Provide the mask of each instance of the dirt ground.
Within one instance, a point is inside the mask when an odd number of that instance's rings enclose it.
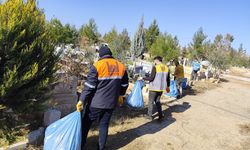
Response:
[[[220,85],[212,86],[206,82],[202,83],[208,88],[203,89],[203,92],[196,91],[194,86],[193,90],[190,89],[183,98],[177,101],[171,101],[168,99],[164,99],[163,109],[165,116],[164,121],[160,123],[156,121],[150,122],[143,117],[147,110],[131,110],[125,107],[117,109],[112,119],[111,127],[109,131],[109,136],[106,149],[111,150],[119,149],[126,150],[207,150],[250,150],[250,82],[249,82],[226,78]],[[90,132],[86,149],[96,149],[98,138],[98,131],[94,129]]]

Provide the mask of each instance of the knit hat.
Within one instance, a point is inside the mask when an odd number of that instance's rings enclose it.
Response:
[[[108,49],[110,48],[106,46],[102,46],[99,50],[99,56],[100,58],[106,55],[112,56],[112,53],[110,49]]]

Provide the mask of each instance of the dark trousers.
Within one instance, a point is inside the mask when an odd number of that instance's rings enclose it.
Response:
[[[99,123],[99,141],[98,148],[99,150],[103,150],[105,148],[106,140],[107,140],[109,123],[113,112],[113,109],[102,109],[90,107],[86,107],[86,109],[83,115],[82,122],[82,150],[84,149],[84,145],[85,145],[88,133],[91,126],[94,121],[98,121]]]
[[[198,75],[198,71],[194,70],[192,70],[191,75],[191,80],[197,80]]]
[[[149,95],[148,110],[148,115],[151,116],[153,115],[153,105],[155,102],[159,116],[160,117],[162,117],[162,109],[161,105],[160,100],[162,93],[163,92],[149,91]]]

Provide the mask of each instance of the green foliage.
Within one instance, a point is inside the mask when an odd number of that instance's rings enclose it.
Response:
[[[227,33],[224,38],[224,44],[225,42],[226,50],[230,51],[229,50],[233,47],[231,47],[231,43],[235,40],[234,39],[233,35],[232,35],[228,33]]]
[[[2,110],[0,110],[0,120],[1,118],[0,125],[0,147],[4,147],[12,144],[16,142],[23,141],[25,140],[27,135],[29,131],[29,130],[26,123],[15,119],[16,117],[17,116],[12,113],[5,113],[5,115],[4,116]]]
[[[126,61],[126,54],[129,49],[130,45],[130,39],[128,35],[128,33],[126,29],[123,30],[122,33],[118,34],[117,30],[113,27],[111,31],[106,34],[105,34],[103,38],[106,43],[108,43],[108,44],[112,51],[114,57],[124,62]]]
[[[160,29],[159,28],[156,20],[154,20],[149,27],[145,32],[145,39],[146,47],[146,51],[150,51],[149,50],[152,45],[156,40],[160,33]]]
[[[127,29],[123,29],[122,33],[120,34],[119,35],[122,45],[121,44],[121,49],[127,52],[128,51],[129,51],[131,45],[131,41],[129,36],[128,33]]]
[[[207,56],[207,60],[212,64],[215,69],[215,71],[218,71],[227,69],[229,66],[229,61],[228,57],[224,57],[226,56],[225,50],[224,52],[222,49],[215,48],[217,47],[212,47],[210,50],[209,54]]]
[[[91,18],[88,23],[89,24],[83,25],[80,29],[80,36],[82,37],[86,37],[89,41],[90,45],[93,44],[97,43],[99,42],[100,32],[99,34],[98,29],[94,19],[92,18]]]
[[[205,58],[205,52],[206,54],[205,50],[207,49],[204,48],[206,37],[207,39],[207,35],[205,35],[202,28],[199,28],[197,32],[194,34],[192,44],[191,42],[189,47],[190,53],[190,55],[189,55],[191,59],[196,59],[200,60]]]
[[[113,27],[110,32],[106,33],[103,37],[104,41],[108,44],[110,48],[114,48],[112,46],[112,42],[118,37],[118,33],[115,27]]]
[[[127,52],[129,51],[130,43],[130,39],[128,35],[128,33],[126,29],[124,29],[122,33],[118,35],[118,36],[113,42],[114,47],[113,45],[114,56],[121,61],[125,63],[127,61],[126,56]]]
[[[223,36],[220,34],[216,35],[216,36],[214,40],[214,43],[217,48],[221,48],[221,47],[223,43],[222,44]]]
[[[143,17],[140,23],[137,31],[131,44],[131,48],[130,49],[132,60],[136,60],[134,59],[137,58],[143,55],[144,52],[146,48],[145,45],[145,37],[144,26],[144,22]]]
[[[163,57],[165,61],[169,61],[174,59],[178,57],[180,51],[179,49],[179,45],[178,40],[176,36],[174,38],[172,35],[168,34],[160,34],[157,38],[155,42],[151,47],[150,51],[151,55],[156,56],[161,56]]]
[[[118,50],[120,45],[121,47],[121,42],[119,40],[119,35],[115,27],[113,27],[110,32],[106,33],[103,38],[105,42],[109,45],[109,47],[111,50],[113,54],[113,56],[117,58],[118,53],[117,48]]]
[[[180,52],[181,57],[188,57],[188,51],[187,47],[182,47],[181,51]]]
[[[219,74],[220,70],[224,70],[228,68],[230,64],[229,54],[227,53],[226,48],[225,42],[223,36],[221,34],[217,34],[215,38],[213,43],[209,42],[208,43],[206,47],[203,44],[204,49],[208,50],[205,56],[205,60],[206,59],[212,64],[215,69],[215,74]]]
[[[62,25],[62,23],[57,19],[52,19],[48,24],[48,30],[50,30],[51,34],[56,41],[56,44],[59,45],[73,44],[77,44],[78,36],[78,32],[75,27],[70,25],[71,24]]]
[[[246,54],[246,50],[244,49],[242,44],[240,44],[240,46],[237,50],[231,47],[231,45],[234,39],[232,35],[228,34],[227,33],[224,37],[220,34],[218,34],[215,38],[213,43],[208,43],[207,45],[203,46],[207,51],[205,58],[210,61],[213,66],[216,70],[215,71],[225,70],[231,66],[236,66],[240,67],[245,66],[243,67],[248,67],[250,66],[249,61],[248,63],[249,58]]]
[[[250,67],[249,58],[246,53],[246,51],[243,47],[243,43],[242,45],[241,43],[238,49],[239,50],[235,50],[230,53],[231,55],[230,54],[231,58],[230,56],[231,60],[231,64],[234,66],[242,67],[246,67],[248,68]]]
[[[246,55],[246,51],[243,47],[243,44],[241,43],[238,49],[238,52],[240,56],[242,56]]]
[[[15,110],[26,112],[40,109],[39,104],[44,102],[47,93],[46,88],[48,87],[49,83],[53,81],[53,75],[56,70],[55,65],[58,60],[58,56],[55,55],[54,50],[56,42],[52,36],[46,25],[45,17],[43,13],[36,5],[36,0],[27,0],[25,3],[21,0],[9,0],[0,6],[0,104],[11,108]]]

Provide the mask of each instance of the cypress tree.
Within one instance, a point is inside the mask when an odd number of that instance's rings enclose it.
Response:
[[[55,47],[55,40],[48,29],[46,23],[45,16],[42,10],[39,9],[36,4],[36,0],[9,0],[0,5],[0,105],[6,106],[14,110],[25,111],[32,111],[39,108],[38,105],[43,103],[45,99],[44,95],[48,86],[53,80],[53,75],[56,70],[56,65],[58,58],[54,51]]]
[[[137,31],[131,44],[131,49],[130,47],[131,55],[132,60],[136,60],[134,59],[137,58],[143,55],[144,52],[146,47],[145,46],[145,37],[144,26],[144,22],[143,17],[140,23]]]

